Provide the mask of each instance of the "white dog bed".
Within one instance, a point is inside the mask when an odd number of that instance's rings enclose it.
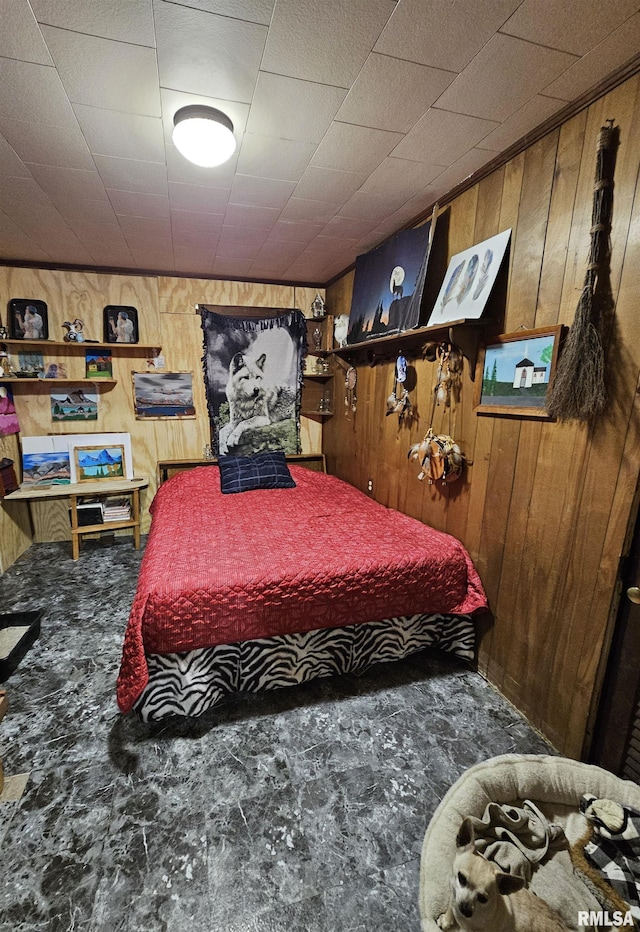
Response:
[[[419,901],[423,932],[439,932],[436,920],[448,907],[456,837],[463,817],[470,816],[481,818],[488,802],[519,804],[526,799],[534,802],[550,822],[561,823],[570,844],[575,844],[588,830],[589,824],[578,808],[581,797],[586,793],[615,800],[640,811],[640,786],[620,779],[601,768],[566,758],[542,755],[502,755],[472,767],[451,787],[437,808],[425,834],[421,858]],[[574,873],[569,851],[565,849],[557,851],[535,870],[531,888],[558,910],[569,928],[578,928],[578,910],[602,910],[602,906],[587,886]]]

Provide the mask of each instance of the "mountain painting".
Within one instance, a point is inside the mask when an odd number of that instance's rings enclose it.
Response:
[[[74,447],[77,482],[125,478],[124,445],[115,445],[113,446],[100,446]]]
[[[37,486],[44,487],[54,485],[70,484],[70,465],[68,452],[35,452],[33,453],[23,453],[22,469],[23,473],[22,487],[32,487]]]

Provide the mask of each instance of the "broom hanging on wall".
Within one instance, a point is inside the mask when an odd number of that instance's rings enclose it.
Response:
[[[560,420],[575,419],[586,422],[593,421],[604,409],[606,402],[605,367],[602,334],[606,306],[612,304],[609,281],[610,235],[613,201],[613,181],[618,135],[612,120],[607,120],[608,125],[602,127],[597,140],[597,156],[592,215],[590,250],[583,288],[578,303],[574,320],[567,335],[556,369],[554,380],[547,397],[546,406],[550,415]]]

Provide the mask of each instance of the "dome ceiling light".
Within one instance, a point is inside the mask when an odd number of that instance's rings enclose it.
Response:
[[[212,107],[201,105],[189,105],[178,110],[174,116],[173,142],[182,155],[191,162],[202,167],[213,167],[223,164],[232,156],[236,148],[236,141],[233,131],[233,123],[224,113]]]

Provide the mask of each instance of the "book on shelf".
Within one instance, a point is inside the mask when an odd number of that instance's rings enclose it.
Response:
[[[102,505],[102,514],[104,522],[113,521],[125,521],[131,519],[131,503],[127,497],[110,497],[103,500]]]

